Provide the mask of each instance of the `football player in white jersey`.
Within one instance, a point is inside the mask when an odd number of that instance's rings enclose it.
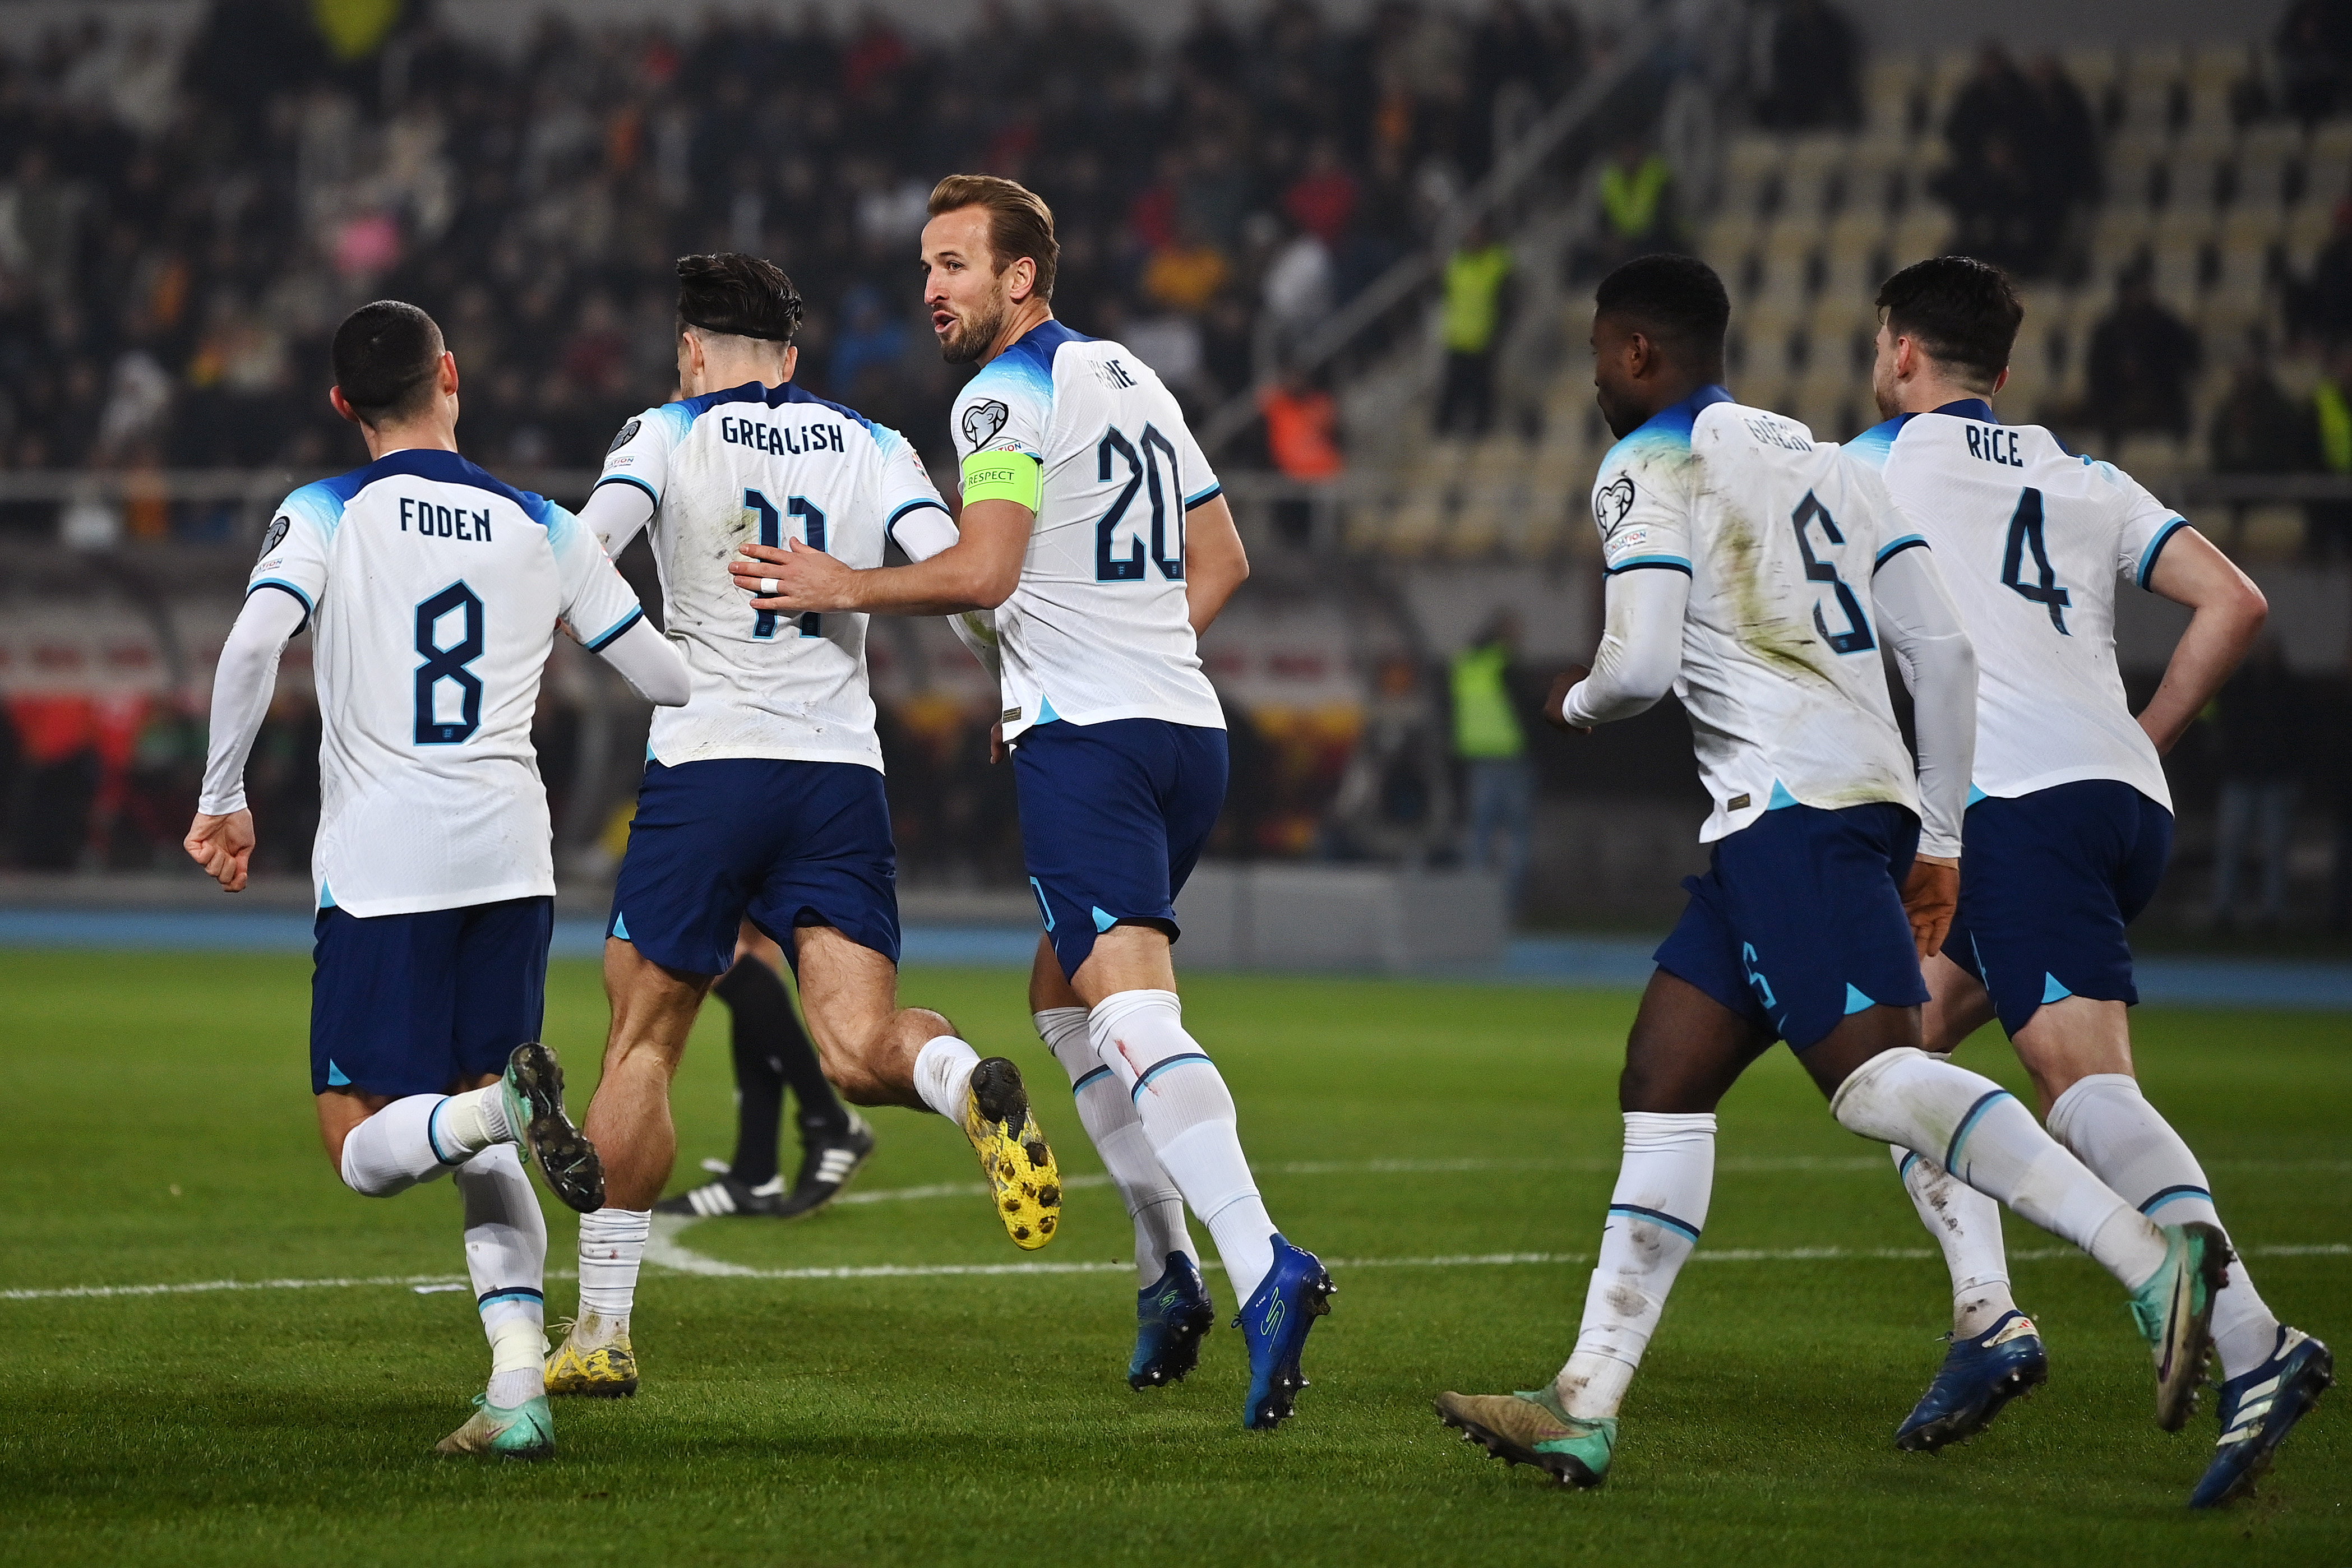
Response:
[[[1711,1188],[1716,1104],[1748,1063],[1786,1039],[1850,1132],[1942,1153],[1963,1179],[2087,1249],[2125,1284],[2156,1351],[2160,1414],[2191,1396],[2227,1249],[2210,1224],[2158,1227],[2100,1183],[1997,1083],[1920,1051],[1921,955],[1937,950],[1952,910],[1975,722],[1975,660],[1930,551],[1906,533],[1874,472],[1789,419],[1735,402],[1720,384],[1728,303],[1719,278],[1694,257],[1652,256],[1625,264],[1600,285],[1593,328],[1598,403],[1620,442],[1602,460],[1592,494],[1607,571],[1605,634],[1592,670],[1562,676],[1548,716],[1580,730],[1646,711],[1672,688],[1688,711],[1712,810],[1700,835],[1714,850],[1639,1007],[1621,1085],[1625,1145],[1574,1353],[1549,1385],[1515,1396],[1441,1396],[1439,1416],[1499,1457],[1540,1466],[1569,1485],[1600,1485],[1614,1452],[1619,1406],[1704,1222]],[[1902,665],[1916,699],[1917,768],[1897,727],[1880,660],[1882,641]]]
[[[1213,1313],[1182,1215],[1186,1202],[1212,1230],[1238,1301],[1252,1371],[1244,1424],[1269,1428],[1293,1411],[1304,1339],[1332,1290],[1319,1261],[1276,1232],[1242,1151],[1233,1100],[1213,1061],[1183,1027],[1172,966],[1174,904],[1222,806],[1228,769],[1223,714],[1195,643],[1248,570],[1228,506],[1173,397],[1150,368],[1118,344],[1085,338],[1054,319],[1050,304],[1058,248],[1045,204],[1009,179],[954,175],[935,187],[922,241],[929,305],[945,358],[982,367],[957,399],[952,434],[963,464],[960,545],[914,567],[861,571],[801,549],[756,550],[735,570],[763,609],[992,610],[1004,740],[1013,745],[1027,867],[1045,925],[1030,995],[1037,1029],[1074,1082],[1081,1117],[1136,1220],[1139,1333],[1129,1376],[1137,1388],[1164,1385],[1192,1371]]]
[[[628,1321],[652,1211],[676,1160],[668,1091],[703,997],[733,963],[743,919],[778,943],[795,967],[805,1016],[827,1074],[853,1103],[930,1107],[958,1124],[978,1150],[1001,1221],[1022,1249],[1044,1247],[1058,1224],[1059,1178],[1013,1062],[979,1057],[939,1012],[898,1006],[895,858],[865,658],[866,614],[785,614],[749,606],[728,573],[738,546],[792,538],[864,568],[879,565],[889,536],[918,556],[953,545],[956,529],[918,455],[900,435],[793,383],[802,300],[782,271],[759,257],[728,253],[679,260],[678,372],[683,400],[648,410],[620,431],[583,518],[614,554],[648,527],[663,587],[667,635],[683,650],[694,689],[685,706],[656,716],[627,850],[618,876],[604,957],[612,1019],[602,1077],[584,1122],[606,1164],[608,1200],[580,1227],[581,1313],[548,1365],[551,1392],[612,1396],[634,1392],[638,1379]]]
[[[2267,615],[2262,592],[2177,513],[2111,465],[2070,455],[2045,428],[2001,424],[1993,410],[2023,309],[1998,267],[1950,256],[1906,267],[1884,286],[1874,387],[1885,422],[1847,447],[1878,470],[1908,527],[1932,545],[1979,655],[1978,737],[1958,915],[1944,952],[1927,960],[1926,1050],[1946,1053],[1997,1016],[2037,1087],[2050,1132],[2143,1214],[2220,1225],[2206,1176],[2186,1144],[2142,1095],[2133,1074],[2126,1008],[2137,1000],[2126,927],[2153,895],[2166,865],[2174,823],[2161,760],[2243,657]],[[1996,1206],[1946,1174],[1938,1149],[1896,1146],[1904,1180],[1952,1268],[1955,1312],[1951,1350],[1932,1387],[1897,1433],[1899,1447],[1932,1450],[1982,1428],[2007,1400],[2047,1377],[2043,1346],[2011,1296]],[[2222,1369],[2221,1448],[2190,1501],[2203,1508],[2241,1496],[2331,1377],[2328,1348],[2273,1315],[2240,1261],[2215,1301],[2212,1330]],[[2116,664],[2114,629],[2118,582],[2188,605],[2194,613],[2147,709],[2133,716]]]
[[[507,486],[457,455],[458,374],[435,322],[413,305],[383,300],[354,310],[333,337],[334,407],[359,425],[373,461],[357,471],[296,489],[278,509],[215,672],[208,770],[186,850],[231,893],[243,889],[256,834],[242,780],[286,642],[308,622],[314,630],[322,800],[312,859],[318,912],[311,1029],[312,1083],[329,1159],[354,1192],[383,1197],[451,1172],[464,1197],[466,1252],[495,1368],[476,1415],[441,1444],[442,1450],[535,1459],[555,1449],[543,1385],[545,1225],[518,1154],[528,1147],[562,1200],[586,1213],[600,1203],[604,1181],[595,1151],[564,1116],[559,1065],[540,1035],[554,890],[549,812],[530,736],[542,674],[559,619],[655,703],[684,703],[688,674],[589,531],[563,507]]]

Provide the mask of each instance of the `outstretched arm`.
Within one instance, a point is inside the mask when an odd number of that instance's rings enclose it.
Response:
[[[307,607],[289,593],[267,587],[250,593],[221,651],[215,676],[207,765],[195,816],[183,845],[189,854],[228,892],[241,892],[247,884],[255,833],[244,790],[244,768],[273,695],[277,670],[285,645],[307,620]]]
[[[2180,638],[2158,690],[2137,719],[2160,755],[2168,754],[2244,658],[2267,620],[2267,601],[2260,589],[2202,535],[2184,525],[2166,539],[2145,585],[2155,593],[2192,609],[2192,619]]]
[[[752,595],[753,608],[793,613],[843,611],[920,615],[946,615],[999,607],[1017,586],[1034,517],[1033,508],[1011,500],[992,498],[968,502],[959,517],[957,542],[928,559],[902,567],[854,569],[827,553],[788,539],[782,548],[746,543],[730,567],[738,586]],[[776,584],[773,592],[763,591],[767,581]]]
[[[1684,623],[1692,581],[1689,572],[1671,567],[1643,567],[1612,573],[1604,587],[1605,628],[1590,673],[1547,705],[1546,717],[1558,727],[1582,728],[1632,717],[1649,709],[1671,689],[1682,660]]]

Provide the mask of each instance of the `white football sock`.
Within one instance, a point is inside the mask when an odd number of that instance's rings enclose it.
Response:
[[[1953,1288],[1953,1337],[1965,1340],[1982,1334],[2016,1306],[2008,1275],[1999,1203],[1956,1178],[1930,1158],[1897,1145],[1888,1146],[1922,1223],[1941,1245]]]
[[[1089,1032],[1097,1055],[1128,1093],[1156,1160],[1211,1231],[1239,1304],[1245,1306],[1272,1267],[1275,1230],[1240,1145],[1234,1100],[1213,1062],[1182,1027],[1180,998],[1171,990],[1139,989],[1108,996],[1089,1013]]]
[[[468,1270],[494,1359],[487,1400],[502,1408],[513,1408],[544,1393],[543,1363],[547,1352],[543,1280],[548,1241],[544,1218],[516,1150],[501,1144],[478,1154],[454,1174],[465,1207],[465,1236]]]
[[[651,1212],[605,1207],[583,1216],[579,1230],[580,1316],[572,1338],[585,1347],[603,1343],[626,1332],[644,1251],[650,1231]]]
[[[1590,1284],[1576,1349],[1553,1382],[1556,1395],[1570,1416],[1596,1418],[1616,1416],[1680,1269],[1695,1249],[1710,1203],[1717,1123],[1714,1113],[1625,1113],[1622,1159]]]
[[[2184,1141],[2147,1100],[2132,1075],[2103,1072],[2080,1079],[2054,1102],[2048,1119],[2050,1132],[2138,1211],[2162,1226],[2200,1222],[2221,1226],[2205,1174]],[[2211,1325],[2225,1379],[2236,1377],[2268,1360],[2275,1347],[2279,1322],[2254,1289],[2242,1259],[2231,1262],[2227,1284],[2215,1299]]]
[[[951,1034],[930,1039],[920,1050],[913,1070],[914,1085],[926,1104],[958,1126],[962,1126],[971,1075],[980,1060],[972,1046]]]
[[[1864,1137],[1927,1152],[1948,1171],[2036,1224],[2084,1249],[2130,1290],[2152,1278],[2165,1260],[2166,1242],[2155,1226],[2111,1190],[2045,1132],[2026,1109],[1995,1082],[1913,1047],[1885,1051],[1854,1071],[1832,1097],[1831,1113],[1846,1129]]]
[[[427,1093],[398,1099],[364,1119],[346,1135],[341,1153],[341,1174],[347,1186],[362,1196],[385,1197],[446,1174],[467,1156],[453,1150],[444,1158],[444,1147],[436,1144],[431,1127],[447,1097]]]
[[[1148,1289],[1161,1277],[1170,1253],[1181,1253],[1198,1262],[1185,1220],[1183,1196],[1159,1163],[1126,1090],[1094,1051],[1086,1008],[1060,1008],[1033,1014],[1039,1035],[1070,1075],[1079,1117],[1129,1210],[1135,1228],[1135,1260],[1139,1289]]]

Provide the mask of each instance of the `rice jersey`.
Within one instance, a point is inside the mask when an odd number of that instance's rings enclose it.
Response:
[[[1042,496],[1017,588],[996,612],[1004,735],[1009,740],[1034,724],[1060,718],[1078,725],[1145,716],[1198,727],[1224,727],[1222,707],[1199,659],[1184,586],[1185,515],[1222,492],[1172,394],[1150,368],[1117,342],[1091,340],[1050,319],[1025,334],[969,381],[953,407],[952,430],[960,459],[983,450],[1019,454],[1041,465]]]
[[[312,856],[317,903],[367,918],[553,894],[551,820],[530,734],[559,617],[593,651],[609,646],[642,617],[640,603],[591,533],[561,506],[510,487],[452,451],[414,448],[390,453],[362,469],[292,491],[276,514],[247,591],[279,591],[301,601],[314,630],[313,671],[321,719],[321,813]]]
[[[1971,398],[1924,415],[1902,415],[1855,437],[1848,450],[1879,470],[1908,527],[1931,541],[1977,651],[1979,665],[1979,727],[1972,794],[2009,798],[2088,778],[2120,780],[2169,810],[2170,797],[2158,754],[2130,712],[2114,647],[2116,581],[2146,588],[2162,549],[2186,520],[2111,465],[2070,455],[2043,427],[2000,425],[1989,404]]]
[[[683,706],[656,710],[649,753],[667,767],[722,757],[846,762],[883,768],[866,666],[866,614],[833,612],[798,614],[754,610],[728,571],[742,543],[779,546],[788,537],[862,569],[880,566],[889,528],[915,510],[946,507],[913,448],[898,433],[790,383],[772,387],[754,382],[649,409],[625,425],[608,451],[599,485],[629,484],[645,491],[656,505],[650,532],[664,593],[666,633],[686,656],[692,693]]]
[[[1713,386],[1654,416],[1610,449],[1597,473],[1591,501],[1609,575],[1646,570],[1685,571],[1692,580],[1675,689],[1693,727],[1698,767],[1714,805],[1699,837],[1710,843],[1755,822],[1764,810],[1794,803],[1832,810],[1883,800],[1920,811],[1914,760],[1895,717],[1868,605],[1874,570],[1918,538],[1903,538],[1888,526],[1895,514],[1875,474],[1786,417],[1739,404]]]

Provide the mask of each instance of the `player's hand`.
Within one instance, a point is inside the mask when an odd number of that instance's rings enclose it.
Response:
[[[1958,862],[1944,858],[1918,855],[1906,877],[1902,889],[1902,901],[1912,927],[1919,955],[1924,959],[1940,953],[1956,912],[1959,878]]]
[[[247,884],[250,855],[257,841],[250,810],[242,809],[226,815],[196,814],[183,846],[205,872],[216,879],[226,893],[242,892]]]
[[[1003,762],[1007,754],[1002,722],[996,722],[991,726],[989,746],[989,762],[992,766]]]
[[[1570,690],[1590,674],[1589,669],[1581,665],[1570,665],[1556,678],[1543,709],[1543,717],[1553,727],[1568,733],[1590,735],[1592,727],[1570,724],[1565,716],[1565,706]]]
[[[855,570],[829,553],[789,538],[782,548],[749,543],[740,546],[742,554],[730,562],[730,570],[738,587],[753,596],[752,606],[758,610],[793,612],[839,611],[856,608],[849,592]]]

